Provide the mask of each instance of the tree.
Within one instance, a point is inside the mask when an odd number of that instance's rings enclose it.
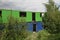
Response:
[[[60,31],[59,32],[60,28],[60,13],[57,6],[54,4],[53,0],[49,0],[49,4],[45,4],[46,8],[47,8],[47,12],[46,12],[44,17],[43,18],[43,23],[45,24],[43,24],[45,29],[49,31],[51,33],[59,33]]]

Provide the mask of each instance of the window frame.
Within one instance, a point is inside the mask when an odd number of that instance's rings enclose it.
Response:
[[[21,14],[18,16],[22,17],[26,17],[26,12],[18,12]]]

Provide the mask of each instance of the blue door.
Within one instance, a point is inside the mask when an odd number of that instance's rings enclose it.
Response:
[[[37,22],[36,25],[36,31],[39,31],[43,29],[42,22]]]
[[[43,29],[42,22],[36,22],[35,28],[33,25],[35,24],[31,22],[31,23],[26,24],[28,25],[28,30],[31,31],[35,30],[36,27],[36,32],[37,32]]]
[[[29,31],[33,31],[33,23],[28,23],[27,26],[28,24],[28,29]]]

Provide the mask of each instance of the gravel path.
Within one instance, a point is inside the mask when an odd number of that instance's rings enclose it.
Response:
[[[36,40],[37,34],[38,33],[34,32],[29,36],[24,40]]]

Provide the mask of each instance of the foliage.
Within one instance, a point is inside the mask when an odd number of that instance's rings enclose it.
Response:
[[[48,37],[49,40],[60,40],[60,33],[56,34],[52,34],[49,36]]]
[[[44,29],[45,30],[42,30],[36,34],[39,36],[37,36],[37,40],[60,40],[60,33],[52,34],[48,32],[48,31]]]
[[[60,32],[59,29],[60,31],[60,13],[57,7],[52,0],[49,0],[49,4],[45,4],[46,8],[47,8],[47,12],[45,14],[43,18],[43,22],[44,28],[48,30],[50,33],[55,33],[53,34],[58,33]]]
[[[0,40],[24,40],[28,35],[29,34],[27,30],[26,32],[27,25],[26,27],[26,22],[25,21],[23,22],[21,21],[20,23],[19,20],[15,19],[11,14],[8,19],[8,23],[3,24],[5,28],[4,27],[3,31],[0,31],[1,34],[0,37],[1,35]]]
[[[48,35],[49,37],[50,33],[49,34],[47,30],[42,30],[36,34],[39,36],[37,36],[37,40],[48,40]]]

